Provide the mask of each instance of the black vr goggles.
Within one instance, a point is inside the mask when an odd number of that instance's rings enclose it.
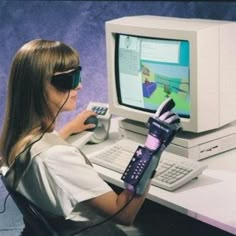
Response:
[[[74,89],[78,86],[81,81],[81,72],[82,68],[83,67],[79,66],[72,71],[67,73],[63,73],[55,75],[52,76],[51,80],[51,84],[57,88],[63,90],[69,90]]]

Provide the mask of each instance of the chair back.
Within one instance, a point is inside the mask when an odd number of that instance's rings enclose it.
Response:
[[[29,232],[21,235],[24,236],[33,235],[36,236],[58,236],[58,234],[48,221],[44,213],[34,204],[21,194],[11,189],[7,184],[5,180],[4,176],[1,176],[2,181],[13,200],[20,211],[22,213],[26,229],[22,232]]]

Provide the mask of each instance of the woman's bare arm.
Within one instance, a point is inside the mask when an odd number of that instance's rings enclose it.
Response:
[[[113,191],[109,192],[88,201],[92,206],[99,210],[104,214],[109,216],[114,214],[117,212],[129,202],[132,197],[133,197],[134,193],[128,190],[123,190],[119,195],[117,194]],[[131,202],[114,218],[118,223],[125,225],[129,225],[133,224],[134,221],[136,216],[144,202],[145,198],[150,186],[150,182],[145,193],[142,195],[135,195]]]

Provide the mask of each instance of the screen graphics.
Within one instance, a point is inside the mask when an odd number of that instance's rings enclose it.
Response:
[[[161,103],[168,97],[172,97],[176,104],[174,111],[182,117],[186,118],[190,118],[190,47],[189,42],[185,40],[179,40],[156,38],[152,38],[120,34],[116,34],[116,61],[115,65],[116,71],[116,84],[119,103],[126,106],[154,113]]]

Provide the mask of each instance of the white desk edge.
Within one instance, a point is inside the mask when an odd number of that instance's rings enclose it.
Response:
[[[232,150],[209,158],[204,160],[202,160],[208,164],[208,168],[199,177],[199,178],[190,182],[176,191],[171,192],[152,186],[151,187],[147,197],[149,199],[160,204],[189,216],[206,223],[223,230],[236,235],[236,154],[236,150]],[[86,154],[103,147],[111,144],[118,140],[118,136],[117,119],[112,119],[109,139],[102,143],[93,145],[85,145],[82,149]],[[124,183],[120,180],[121,174],[94,164],[95,168],[104,180],[122,188]],[[166,152],[162,155],[175,155]]]

